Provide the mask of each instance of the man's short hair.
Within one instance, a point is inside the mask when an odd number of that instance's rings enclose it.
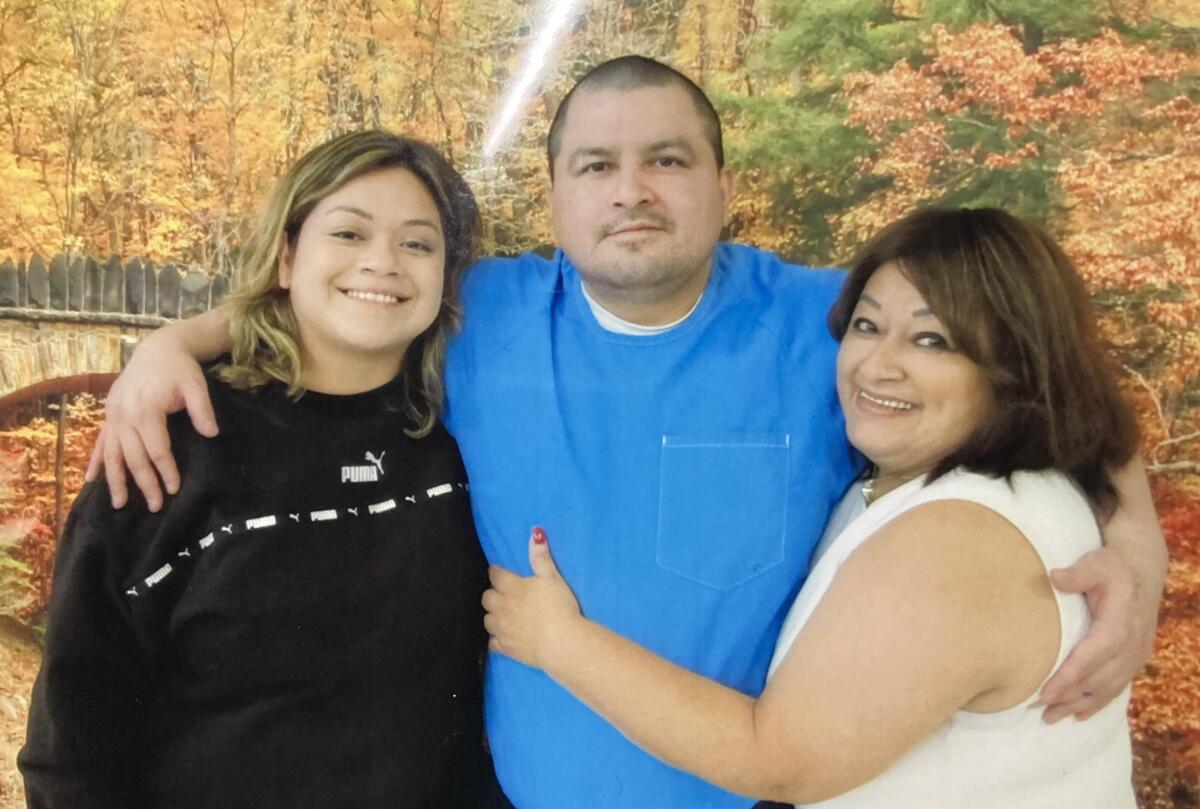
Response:
[[[705,135],[713,150],[718,169],[725,167],[721,126],[718,114],[703,90],[693,81],[677,70],[653,59],[637,55],[627,55],[606,61],[594,67],[580,78],[559,105],[550,127],[547,142],[547,153],[550,177],[554,178],[554,164],[562,145],[562,131],[573,95],[580,90],[629,90],[649,86],[678,86],[689,95],[700,118]]]

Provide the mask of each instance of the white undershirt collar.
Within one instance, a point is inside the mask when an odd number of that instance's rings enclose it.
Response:
[[[676,321],[663,325],[649,326],[635,323],[622,319],[605,308],[591,297],[587,290],[586,285],[581,283],[583,295],[593,315],[600,326],[608,332],[625,335],[647,336],[660,334],[672,330],[678,326],[694,313],[704,295],[699,296],[691,309]]]

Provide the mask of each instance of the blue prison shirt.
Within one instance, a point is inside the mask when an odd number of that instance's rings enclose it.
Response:
[[[459,444],[470,480],[473,514],[489,561],[528,576],[527,541],[534,524],[546,528],[556,561],[588,617],[685,667],[749,694],[760,694],[782,619],[806,575],[811,554],[829,514],[856,470],[834,388],[836,344],[826,329],[826,315],[845,278],[839,271],[799,268],[753,248],[722,243],[716,250],[712,275],[697,309],[675,329],[651,336],[613,334],[598,325],[582,293],[580,275],[561,251],[550,260],[534,255],[480,261],[464,283],[465,326],[447,353],[447,425]],[[754,801],[725,792],[647,755],[541,672],[492,653],[486,680],[486,726],[500,784],[520,809],[749,807]]]

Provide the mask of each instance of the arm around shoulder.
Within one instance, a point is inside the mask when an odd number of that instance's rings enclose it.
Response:
[[[225,306],[188,320],[169,325],[145,338],[135,352],[129,364],[110,390],[106,402],[106,421],[93,451],[87,472],[87,480],[96,480],[103,465],[114,508],[120,508],[127,500],[125,472],[129,471],[153,512],[161,506],[163,496],[159,478],[169,494],[178,490],[179,475],[171,450],[165,424],[167,414],[186,409],[196,430],[205,436],[214,436],[218,430],[203,374],[197,360],[211,359],[230,349],[230,314]]]
[[[1166,578],[1167,552],[1142,461],[1136,456],[1112,474],[1119,501],[1114,514],[1099,522],[1105,547],[1087,554],[1071,567],[1054,571],[1051,578],[1059,591],[1085,593],[1093,618],[1092,628],[1042,690],[1042,702],[1049,706],[1044,715],[1050,723],[1070,715],[1086,720],[1120,694],[1150,657],[1157,627],[1158,611]]]
[[[1140,457],[1136,456],[1114,473],[1113,480],[1119,496],[1119,505],[1109,519],[1100,524],[1106,546],[1118,551],[1135,569],[1139,587],[1147,591],[1147,595],[1151,596],[1156,610],[1165,580],[1167,561],[1167,550],[1151,494],[1147,475]]]

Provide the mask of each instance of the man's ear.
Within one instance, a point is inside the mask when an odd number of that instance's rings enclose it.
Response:
[[[292,278],[294,255],[295,251],[285,234],[281,239],[281,243],[278,253],[278,266],[279,286],[283,289],[290,289]]]
[[[551,231],[557,240],[558,229],[557,231],[556,199],[554,193],[555,181],[552,176],[548,178],[547,191],[547,199],[549,204],[549,208]]]
[[[719,182],[723,198],[724,218],[724,225],[728,227],[731,206],[733,201],[736,188],[735,175],[732,169],[727,166],[721,169],[719,175]]]

